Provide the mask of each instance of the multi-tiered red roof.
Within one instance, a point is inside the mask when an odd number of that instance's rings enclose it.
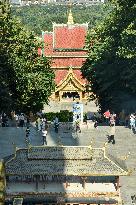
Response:
[[[82,78],[82,73],[81,75],[80,69],[87,56],[87,52],[84,48],[85,44],[85,40],[87,33],[88,28],[88,24],[55,24],[54,22],[53,27],[53,32],[44,32],[42,38],[43,36],[44,44],[44,52],[45,56],[53,58],[52,59],[52,67],[55,71],[55,79],[56,85],[63,81],[63,80],[66,76],[68,74],[69,68],[73,69],[74,76],[79,80],[82,85],[86,83],[85,79]]]

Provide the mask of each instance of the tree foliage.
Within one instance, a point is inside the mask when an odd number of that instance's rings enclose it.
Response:
[[[135,66],[136,62],[135,59],[136,55],[135,51],[136,43],[135,16],[136,5],[134,0],[114,0],[114,8],[112,12],[104,22],[96,27],[95,29],[91,30],[87,38],[87,47],[89,52],[89,56],[82,68],[83,75],[87,78],[90,83],[90,90],[94,93],[90,96],[94,99],[97,99],[99,105],[101,110],[103,111],[109,108],[117,112],[121,111],[123,108],[129,112],[131,110],[136,110],[136,70]]]
[[[1,60],[0,71],[0,92],[1,96],[0,109],[5,111],[9,110],[14,109],[26,112],[31,110],[36,111],[42,108],[44,103],[48,103],[48,99],[51,93],[54,88],[54,74],[50,66],[50,62],[46,57],[38,56],[38,50],[39,44],[32,33],[27,30],[15,19],[11,17],[10,8],[9,4],[4,1],[1,2],[0,8],[2,12],[1,13],[1,39],[0,62]]]
[[[63,5],[52,5],[48,4],[50,5],[43,5],[45,6],[39,5],[35,5],[20,7],[12,7],[12,14],[21,19],[22,23],[26,26],[36,34],[41,34],[42,29],[44,31],[49,30],[47,31],[52,31],[52,22],[61,23],[66,23],[67,21],[68,13],[69,9],[67,6]],[[89,27],[93,28],[92,27],[97,24],[95,23],[97,22],[101,22],[104,17],[112,10],[112,6],[109,4],[101,4],[99,5],[94,5],[86,7],[85,5],[78,5],[80,6],[73,5],[72,10],[73,15],[75,24],[76,23],[84,23],[89,22]]]

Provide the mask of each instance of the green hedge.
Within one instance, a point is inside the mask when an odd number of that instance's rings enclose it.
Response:
[[[44,115],[47,119],[47,121],[53,121],[57,115],[57,117],[58,117],[60,122],[72,122],[73,120],[73,113],[68,111],[69,110],[64,110],[59,112],[53,113],[55,112],[44,113]]]

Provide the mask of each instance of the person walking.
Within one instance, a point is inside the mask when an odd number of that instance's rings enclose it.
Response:
[[[131,114],[130,117],[130,126],[132,131],[134,129],[135,131],[136,126],[135,125],[135,121],[136,119],[134,114]]]
[[[44,130],[43,127],[43,118],[41,118],[40,121],[40,131]]]
[[[47,120],[44,116],[43,121],[43,128],[44,130],[47,124]]]
[[[108,143],[112,142],[112,144],[115,144],[115,137],[114,139],[115,133],[115,123],[111,124],[110,125],[110,129],[109,136]]]
[[[110,120],[108,121],[110,121],[110,125],[113,124],[117,123],[116,122],[116,115],[113,111],[110,116]]]
[[[25,127],[29,126],[27,124],[27,118],[28,117],[24,116],[24,127]]]
[[[111,114],[109,110],[108,110],[102,115],[104,116],[106,120],[106,124],[109,124],[109,119]]]
[[[94,128],[97,129],[98,129],[98,121],[96,119],[94,123]]]
[[[80,124],[80,119],[78,115],[77,114],[76,125],[76,132],[77,132],[81,133]]]
[[[41,120],[38,116],[38,119],[36,120],[37,122],[37,131],[40,131],[41,126],[40,128]]]
[[[36,129],[36,131],[40,130],[38,128],[38,121],[37,119],[35,123]]]
[[[58,133],[59,121],[58,117],[56,116],[54,121],[55,131],[57,133]]]
[[[47,132],[48,126],[46,125],[44,129],[42,131],[43,143],[43,145],[47,145],[47,141],[46,136],[47,138]]]
[[[25,114],[21,113],[20,118],[20,127],[23,127],[24,125],[24,115]]]
[[[6,127],[7,125],[7,121],[8,121],[6,113],[3,113],[2,116],[2,127]]]

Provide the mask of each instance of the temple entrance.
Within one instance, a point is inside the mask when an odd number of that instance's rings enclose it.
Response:
[[[67,100],[74,101],[76,99],[80,99],[80,96],[78,92],[63,92],[62,99]]]

